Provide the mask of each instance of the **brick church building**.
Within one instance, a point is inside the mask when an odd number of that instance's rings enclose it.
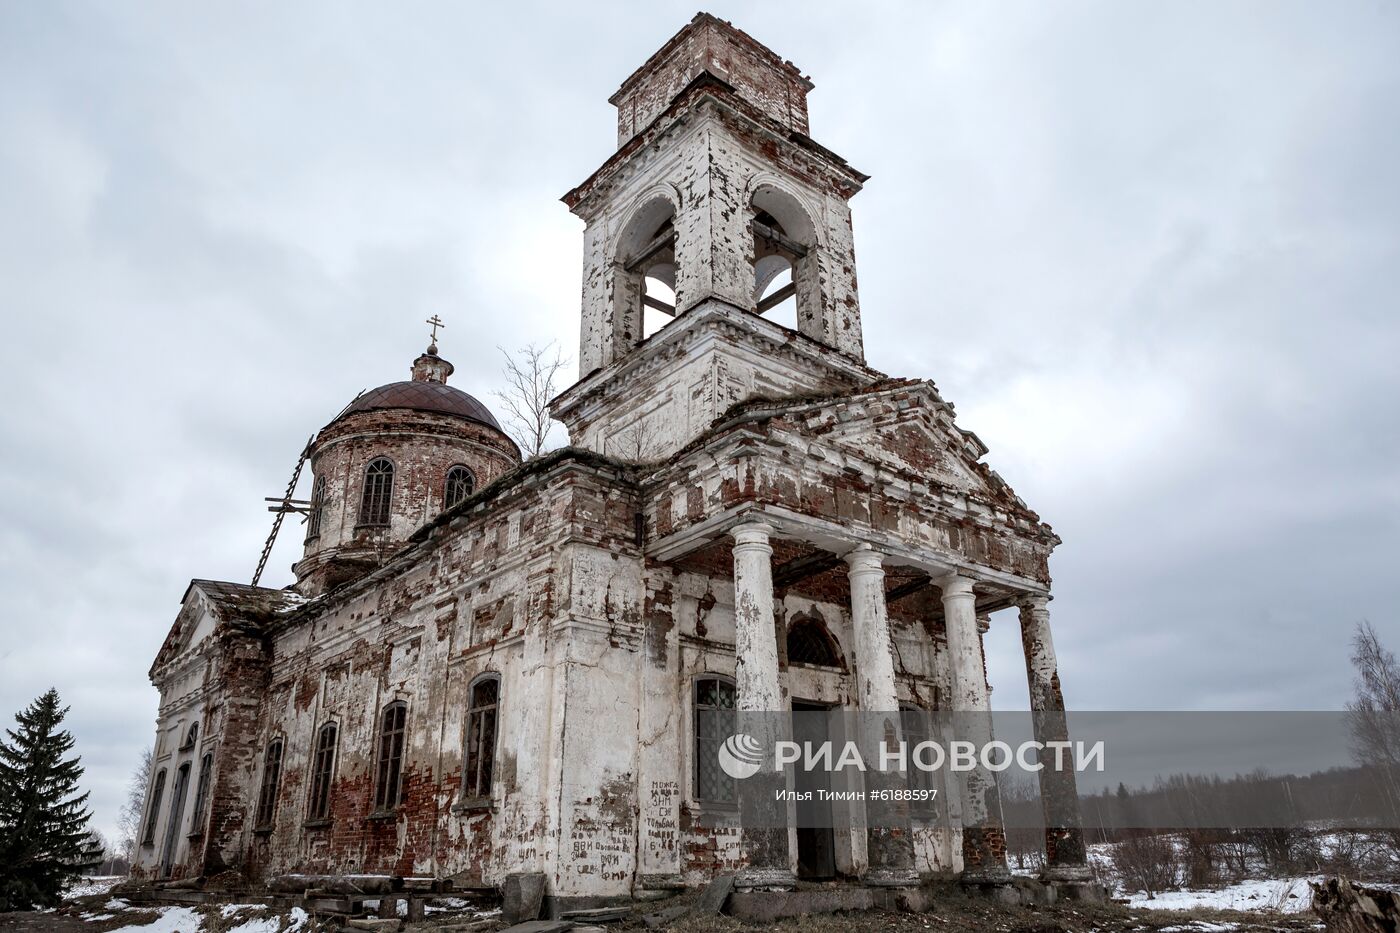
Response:
[[[853,813],[834,812],[830,830],[773,834],[707,822],[699,813],[735,800],[735,782],[715,765],[716,736],[700,726],[702,711],[840,709],[889,714],[914,733],[922,711],[989,709],[982,640],[993,611],[1018,608],[1033,707],[1063,709],[1048,619],[1050,554],[1059,539],[982,459],[987,451],[928,380],[892,378],[865,365],[850,203],[868,177],[811,138],[806,101],[812,84],[797,68],[728,23],[701,13],[652,55],[616,91],[618,150],[563,200],[584,223],[579,379],[551,404],[571,445],[525,463],[488,408],[450,384],[452,368],[433,345],[411,365],[411,378],[360,395],[318,432],[308,452],[311,482],[304,554],[287,590],[194,579],[149,673],[161,700],[137,873],[150,879],[221,878],[256,884],[282,876],[393,875],[488,887],[515,873],[544,873],[549,895],[564,903],[635,897],[737,871],[741,888],[784,888],[805,877],[901,886],[932,876],[996,883],[1008,877],[995,788],[972,778],[948,790],[949,806],[909,813],[901,828],[863,831]],[[1087,876],[1072,791],[1047,785],[1047,876],[1066,881]]]

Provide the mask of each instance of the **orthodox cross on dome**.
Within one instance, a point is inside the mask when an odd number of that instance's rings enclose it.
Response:
[[[436,344],[437,332],[439,328],[445,328],[445,323],[435,314],[424,322],[430,324],[432,329],[430,342],[435,348]]]

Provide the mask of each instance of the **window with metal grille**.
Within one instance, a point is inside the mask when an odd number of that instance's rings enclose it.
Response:
[[[153,845],[156,828],[156,823],[158,819],[166,776],[166,772],[163,768],[156,776],[152,791],[150,806],[148,810],[147,820],[142,839],[142,845]]]
[[[718,675],[707,675],[696,680],[694,701],[695,795],[697,800],[715,802],[730,802],[737,799],[737,783],[720,768],[718,757],[720,745],[735,731],[735,688],[732,680]]]
[[[389,459],[380,457],[371,461],[366,468],[359,522],[362,525],[388,525],[390,517],[390,508],[394,479],[394,465]]]
[[[472,495],[475,487],[475,477],[469,468],[463,465],[454,465],[448,472],[446,477],[444,495],[444,509],[451,509]]]
[[[279,786],[283,747],[281,739],[270,742],[266,751],[255,828],[271,828],[275,814]]]
[[[307,541],[318,537],[321,531],[325,508],[326,488],[326,481],[324,476],[315,478],[307,521]]]
[[[464,774],[463,798],[487,797],[491,794],[499,705],[500,681],[498,674],[480,676],[471,686]]]
[[[333,774],[338,735],[338,726],[334,723],[325,723],[318,732],[313,762],[310,803],[307,817],[314,820],[325,819],[329,816],[330,791]]]
[[[213,766],[212,754],[207,754],[202,757],[192,817],[191,830],[191,835],[199,835],[203,833]]]
[[[843,667],[839,650],[832,636],[820,622],[812,619],[801,619],[793,623],[787,634],[787,659],[789,663],[802,663],[822,666]]]
[[[406,705],[403,701],[396,701],[385,707],[382,715],[376,773],[375,810],[391,810],[401,802],[401,768],[405,739]]]

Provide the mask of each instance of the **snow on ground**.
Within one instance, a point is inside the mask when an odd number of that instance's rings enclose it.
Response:
[[[86,877],[75,883],[65,891],[65,898],[76,898],[104,894],[120,881],[125,879],[121,876],[100,876],[96,877]]]
[[[156,909],[157,915],[154,920],[148,923],[128,925],[109,932],[111,933],[164,933],[198,933],[202,928],[202,918],[194,909],[187,907],[165,907]]]
[[[1311,907],[1311,891],[1307,882],[1321,880],[1321,876],[1299,878],[1245,881],[1210,890],[1186,890],[1163,892],[1151,898],[1140,892],[1128,896],[1131,907],[1160,910],[1189,910],[1201,908],[1243,911],[1276,910],[1287,913],[1303,912]],[[1204,929],[1189,925],[1181,929]]]

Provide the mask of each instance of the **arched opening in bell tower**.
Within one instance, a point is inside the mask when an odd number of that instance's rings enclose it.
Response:
[[[794,196],[770,184],[756,188],[751,201],[750,229],[753,237],[754,311],[782,325],[822,341],[815,256],[817,240],[815,226],[807,212]]]
[[[676,310],[675,207],[668,198],[658,196],[647,202],[635,211],[619,236],[615,255],[619,267],[617,284],[618,308],[628,318],[626,332],[631,334],[634,343],[644,340],[675,318]]]

